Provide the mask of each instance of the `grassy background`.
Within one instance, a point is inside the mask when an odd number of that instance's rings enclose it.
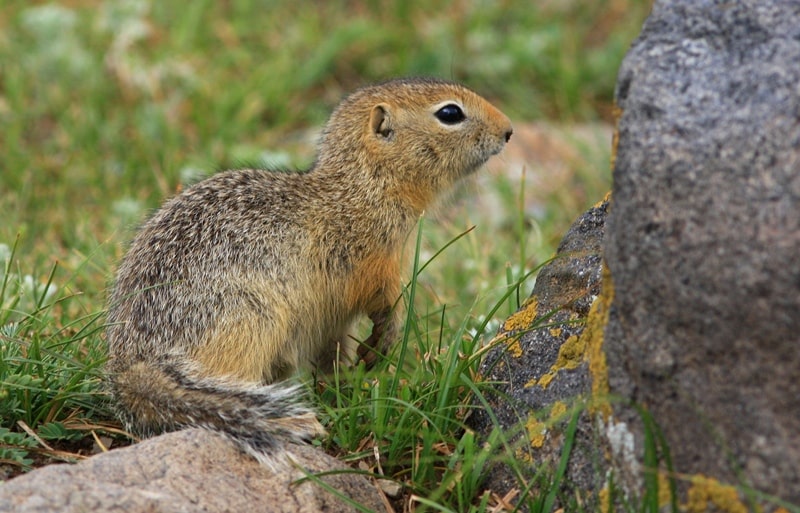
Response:
[[[608,119],[617,66],[639,27],[649,2],[641,0],[612,0],[596,2],[323,2],[277,2],[245,0],[223,2],[75,1],[34,6],[28,1],[6,1],[0,11],[0,176],[0,241],[10,243],[21,232],[20,255],[29,267],[40,268],[57,259],[69,270],[92,263],[79,287],[85,293],[97,291],[120,252],[118,242],[130,236],[126,230],[194,173],[206,173],[235,162],[272,155],[301,166],[309,162],[307,130],[322,123],[342,95],[363,83],[398,75],[429,74],[462,81],[492,100],[514,120],[556,119],[560,121]]]
[[[376,1],[286,2],[246,0],[176,2],[147,0],[37,2],[5,0],[0,9],[0,266],[7,265],[0,288],[0,380],[0,441],[29,444],[16,421],[21,420],[46,439],[81,438],[82,434],[63,430],[61,422],[77,418],[101,421],[106,414],[98,390],[105,291],[133,229],[144,216],[184,184],[224,167],[253,159],[302,168],[312,161],[314,133],[341,97],[361,84],[400,75],[432,75],[464,82],[499,106],[514,121],[573,123],[609,121],[617,67],[649,8],[650,0],[558,1]],[[608,189],[608,147],[589,149],[589,169],[576,174],[571,186],[581,190],[582,205],[570,200],[570,189],[548,199],[545,208],[530,213],[519,205],[525,201],[499,177],[493,185],[510,229],[490,230],[478,219],[463,220],[457,208],[439,224],[427,222],[421,256],[430,255],[475,222],[478,226],[427,267],[415,300],[419,334],[441,343],[442,333],[477,344],[493,329],[487,314],[499,304],[498,320],[514,309],[517,297],[505,300],[506,289],[550,255],[569,223]],[[357,446],[356,436],[345,433],[331,438],[341,447]],[[455,319],[444,329],[444,305]],[[341,411],[329,410],[329,421],[336,426]],[[435,357],[426,370],[443,372]],[[0,451],[0,460],[16,458]]]

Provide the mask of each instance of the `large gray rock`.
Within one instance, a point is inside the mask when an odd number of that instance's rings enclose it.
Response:
[[[649,476],[658,477],[660,506],[669,502],[668,481],[674,478],[680,511],[742,512],[759,503],[762,511],[781,511],[777,504],[800,504],[800,150],[800,3],[795,0],[755,1],[659,0],[621,67],[616,93],[620,114],[615,151],[614,186],[602,249],[606,267],[598,296],[599,261],[583,259],[585,265],[543,270],[531,300],[504,324],[499,348],[490,352],[483,366],[485,377],[504,383],[498,387],[508,396],[488,396],[500,425],[527,436],[516,468],[529,472],[520,479],[501,464],[490,478],[490,487],[503,493],[534,477],[543,463],[556,464],[563,449],[563,421],[551,414],[572,397],[589,398],[589,405],[580,420],[562,497],[579,496],[606,511],[609,507],[608,477],[613,477],[615,508],[622,501],[638,504]],[[585,300],[596,296],[584,329],[571,323],[566,330],[531,330],[553,307],[567,304],[550,321],[561,322],[586,314]],[[591,253],[602,236],[602,223],[594,223],[593,237],[566,236],[572,246]],[[486,435],[493,425],[490,414],[477,414],[474,425]],[[563,300],[577,289],[583,283],[590,292],[574,304]]]
[[[620,111],[612,206],[606,234],[605,257],[613,282],[614,297],[604,341],[610,391],[644,405],[662,426],[677,472],[692,474],[703,473],[732,484],[745,484],[800,504],[800,2],[794,0],[757,1],[674,0],[657,2],[619,72],[617,100]],[[631,427],[637,454],[641,454],[643,437],[633,410],[615,407],[615,419]]]
[[[337,460],[310,446],[291,446],[292,456],[297,466],[288,462],[273,469],[268,469],[242,453],[230,442],[219,435],[201,429],[191,429],[160,436],[126,448],[95,456],[75,465],[51,465],[0,484],[0,512],[62,513],[109,512],[131,513],[226,512],[284,512],[300,513],[357,511],[315,483],[308,481],[298,484],[292,484],[306,475],[303,471],[316,472],[345,468]],[[325,483],[373,511],[385,510],[379,492],[362,476],[351,474],[336,474],[322,478]]]

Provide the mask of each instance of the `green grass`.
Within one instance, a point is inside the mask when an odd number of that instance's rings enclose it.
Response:
[[[515,120],[551,119],[566,120],[607,119],[616,71],[629,41],[638,31],[649,1],[576,2],[570,7],[513,2],[495,4],[434,2],[324,2],[224,2],[155,2],[148,0],[92,1],[31,7],[27,1],[9,1],[0,8],[0,192],[0,208],[6,216],[0,230],[0,240],[9,243],[21,231],[20,255],[37,265],[49,265],[55,257],[67,268],[82,265],[90,254],[96,265],[76,280],[84,292],[97,291],[120,252],[119,243],[145,212],[173,193],[187,175],[287,151],[292,163],[303,165],[311,161],[307,128],[320,125],[343,94],[366,82],[407,74],[430,74],[463,81],[495,102]]]
[[[53,267],[43,282],[24,272],[15,257],[16,246],[0,245],[0,365],[0,460],[28,470],[33,460],[29,459],[28,448],[47,444],[41,441],[72,441],[83,438],[94,423],[91,418],[110,418],[101,384],[105,351],[98,335],[102,329],[103,309],[97,309],[76,317],[65,314],[64,304],[81,300],[74,296],[62,296],[63,291],[52,282],[58,267]]]
[[[352,368],[338,368],[329,382],[317,382],[322,421],[331,434],[325,445],[348,462],[360,461],[374,475],[401,483],[406,493],[405,498],[419,511],[468,512],[487,511],[494,498],[482,487],[486,472],[491,466],[502,461],[512,466],[522,476],[519,462],[514,457],[516,447],[509,441],[513,433],[505,432],[498,425],[484,440],[472,431],[466,422],[471,410],[488,404],[482,395],[492,384],[477,380],[484,342],[493,335],[486,331],[488,321],[470,316],[452,315],[444,305],[433,311],[419,311],[415,297],[421,274],[437,258],[446,258],[446,252],[454,249],[461,237],[456,238],[426,261],[420,261],[423,230],[418,230],[412,276],[403,296],[406,310],[405,328],[402,338],[387,359],[375,371],[365,372],[363,365]],[[520,497],[532,511],[550,512],[556,499],[569,451],[567,447],[561,464],[553,476],[544,468],[528,485],[521,481],[521,488],[547,489],[551,492],[542,496],[524,495]],[[499,311],[507,302],[516,305],[516,290],[528,277],[507,283],[491,311]],[[575,422],[565,434],[568,442],[574,438]]]
[[[312,161],[314,133],[343,94],[364,83],[399,75],[426,74],[462,81],[489,98],[516,122],[541,120],[572,122],[609,121],[616,70],[649,7],[649,0],[613,0],[594,2],[374,2],[321,2],[94,0],[36,5],[20,0],[9,0],[0,7],[0,265],[2,269],[0,327],[0,460],[24,469],[36,464],[41,442],[91,439],[89,433],[114,430],[102,386],[104,300],[116,264],[137,222],[187,182],[238,162],[265,160],[302,167]],[[368,459],[377,448],[383,473],[406,484],[419,511],[486,511],[492,501],[481,485],[486,465],[505,454],[513,465],[513,449],[499,431],[481,445],[463,424],[473,399],[480,400],[484,384],[474,381],[481,347],[530,290],[529,273],[550,256],[570,222],[609,188],[609,147],[580,148],[589,165],[574,171],[569,186],[529,213],[517,186],[499,176],[475,195],[495,194],[502,209],[493,225],[469,207],[469,198],[450,203],[436,223],[427,221],[419,240],[417,273],[409,270],[406,294],[408,320],[402,341],[382,370],[344,369],[319,390],[319,406],[331,436],[319,443],[348,460]],[[528,500],[532,511],[546,511],[557,488],[558,472],[545,470],[523,488],[554,491]]]

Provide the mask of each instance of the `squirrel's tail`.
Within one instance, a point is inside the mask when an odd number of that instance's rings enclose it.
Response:
[[[262,463],[273,467],[277,462],[276,457],[286,451],[286,443],[301,442],[325,432],[311,409],[303,405],[299,387],[283,384],[260,386],[244,384],[217,378],[197,378],[188,366],[162,361],[158,362],[138,362],[111,374],[111,393],[119,409],[118,413],[128,429],[137,434],[147,436],[188,427],[199,427],[219,432],[233,441],[243,450]]]

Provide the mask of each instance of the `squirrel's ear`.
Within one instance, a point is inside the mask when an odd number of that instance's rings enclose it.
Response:
[[[389,139],[393,133],[392,120],[389,110],[389,106],[385,104],[378,104],[373,107],[370,113],[369,124],[370,129],[378,138]]]

